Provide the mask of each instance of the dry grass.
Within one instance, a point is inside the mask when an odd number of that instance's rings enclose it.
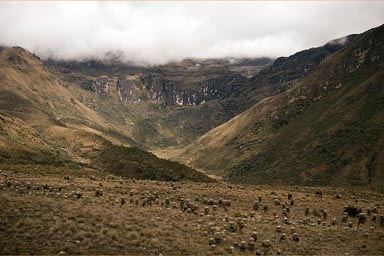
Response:
[[[130,180],[90,170],[47,169],[43,166],[2,166],[0,180],[0,200],[1,204],[0,217],[0,254],[96,254],[187,255],[229,254],[233,245],[234,254],[276,253],[288,254],[384,254],[384,228],[379,225],[379,217],[383,215],[384,195],[373,192],[349,189],[293,187],[241,186],[228,184],[176,183]],[[366,214],[368,208],[376,207],[377,222],[371,220],[372,216],[367,216],[367,222],[358,226],[358,219],[350,217],[346,223],[342,223],[343,207],[349,204],[359,206]],[[248,241],[253,231],[259,232],[254,251],[247,249],[243,252],[235,244],[241,245],[241,241]],[[289,224],[284,224],[283,207],[289,193],[293,194],[294,205],[290,207]],[[196,212],[182,211],[180,207],[181,198],[199,207]],[[325,209],[328,214],[326,221],[321,217],[317,217],[315,208],[320,212]],[[260,195],[262,199],[259,209],[255,211],[252,206]],[[231,206],[225,207],[220,205],[220,200],[230,200]],[[267,250],[261,243],[265,240],[269,240],[272,246]],[[315,189],[322,189],[323,198],[315,197]],[[141,206],[146,199],[152,198],[152,205]],[[215,249],[209,244],[210,238],[217,239]],[[299,242],[293,241],[292,236],[293,231],[299,235]],[[103,189],[103,196],[97,198],[94,191]],[[230,232],[230,222],[234,222],[236,232]],[[310,215],[304,215],[306,205],[310,208]],[[286,233],[286,241],[279,241],[282,233]],[[246,226],[240,231],[238,222],[243,222]],[[79,200],[74,197],[78,191],[82,196]],[[331,225],[331,220],[336,217],[337,225]],[[341,199],[335,199],[335,193],[341,193]],[[170,206],[166,208],[165,201],[170,198]],[[274,204],[276,198],[280,198],[280,205]],[[281,233],[276,232],[276,226],[281,226]],[[263,206],[268,205],[268,210],[264,213]],[[203,214],[207,206],[210,214]],[[126,203],[121,205],[121,198],[125,198]],[[347,227],[348,222],[352,222],[352,228]],[[308,217],[307,224],[302,223]],[[317,224],[319,218],[322,224]]]

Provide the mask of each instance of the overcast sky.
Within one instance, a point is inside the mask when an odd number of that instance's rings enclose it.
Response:
[[[266,56],[270,57],[287,56],[303,49],[322,45],[330,40],[353,33],[360,33],[384,23],[384,3],[380,1],[316,1],[312,2],[302,1],[263,2],[259,1],[230,2],[224,1],[154,2],[93,2],[89,1],[77,2],[32,2],[6,2],[0,1],[0,44],[10,46],[22,46],[44,58],[51,57],[62,59],[103,58],[107,52],[120,52],[124,59],[155,64],[161,64],[171,60],[180,60],[188,57],[197,58],[220,57],[255,57]]]

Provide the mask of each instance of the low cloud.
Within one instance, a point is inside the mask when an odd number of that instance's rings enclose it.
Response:
[[[330,40],[354,33],[360,33],[370,28],[380,25],[383,21],[384,5],[379,1],[361,1],[335,2],[331,1],[297,2],[256,2],[206,2],[202,1],[178,2],[91,2],[85,1],[75,2],[21,2],[14,2],[0,2],[0,44],[24,47],[44,58],[66,59],[105,58],[112,53],[119,54],[124,61],[132,61],[140,63],[161,64],[171,61],[187,58],[254,57],[271,57],[286,56],[303,49],[321,45]]]

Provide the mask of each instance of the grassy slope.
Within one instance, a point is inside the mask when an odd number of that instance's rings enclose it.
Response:
[[[347,47],[326,59],[314,73],[305,79],[301,85],[285,93],[266,99],[232,120],[204,135],[196,142],[187,147],[178,159],[200,168],[219,174],[227,175],[232,181],[253,182],[270,182],[318,184],[341,184],[339,183],[382,185],[384,181],[382,172],[383,162],[383,139],[384,135],[383,120],[384,99],[383,84],[383,27],[379,27],[364,34]]]
[[[117,172],[115,164],[116,158],[123,161],[126,166],[140,166],[140,168],[125,168],[121,175],[138,178],[180,180],[184,178],[199,181],[206,181],[211,180],[199,172],[176,163],[161,159],[143,151],[118,145],[136,145],[135,141],[129,138],[129,129],[126,133],[123,128],[115,125],[76,99],[78,90],[61,82],[36,56],[20,48],[1,48],[0,56],[0,162],[5,163],[34,163],[50,165],[72,165],[80,167],[84,164],[96,168],[108,166],[108,171]],[[103,154],[111,151],[115,154]],[[102,163],[98,160],[103,157]]]
[[[4,113],[0,113],[0,162],[13,162],[17,161],[23,163],[43,163],[58,164],[62,156],[42,139],[40,134],[34,129],[19,119]]]

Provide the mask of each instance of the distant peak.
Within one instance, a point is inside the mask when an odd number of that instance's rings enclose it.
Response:
[[[352,41],[357,37],[360,35],[356,34],[350,34],[352,35],[345,36],[340,38],[334,39],[326,43],[325,45],[329,45],[333,46],[337,45],[340,46],[344,46]]]

